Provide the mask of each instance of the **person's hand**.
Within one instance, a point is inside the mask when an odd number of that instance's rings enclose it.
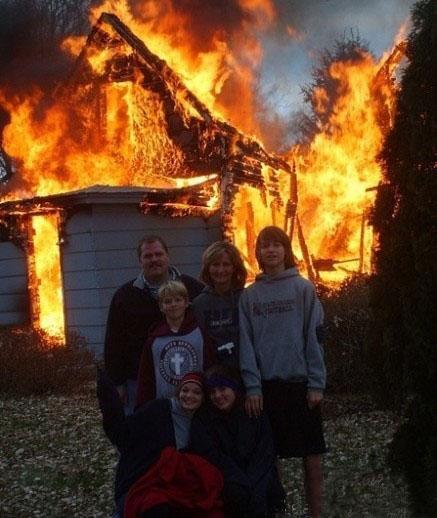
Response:
[[[125,385],[117,385],[116,388],[118,392],[120,399],[124,405],[125,403],[126,405],[128,397],[127,390]]]
[[[251,417],[259,417],[263,409],[263,395],[251,395],[246,397],[245,402],[245,409],[247,414]]]
[[[316,406],[320,404],[323,398],[323,392],[318,390],[311,390],[310,388],[307,392],[307,399],[308,407],[311,409],[315,408]]]

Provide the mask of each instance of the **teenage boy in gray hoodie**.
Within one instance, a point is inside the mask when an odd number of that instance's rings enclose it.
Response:
[[[320,518],[323,480],[321,464],[321,454],[326,452],[320,409],[326,377],[326,373],[322,349],[317,337],[317,328],[323,324],[323,311],[312,283],[300,276],[295,266],[289,238],[279,227],[270,226],[261,230],[256,243],[256,256],[263,273],[241,294],[239,311],[240,317],[240,365],[242,377],[246,388],[246,410],[251,417],[258,417],[264,408],[270,418],[279,458],[302,457],[305,477],[306,498],[311,517]]]

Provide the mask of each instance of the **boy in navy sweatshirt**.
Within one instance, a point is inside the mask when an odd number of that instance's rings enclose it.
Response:
[[[322,479],[321,456],[326,450],[323,434],[320,407],[325,386],[326,373],[322,349],[317,337],[317,328],[323,324],[323,311],[312,283],[300,276],[295,266],[289,238],[280,228],[271,226],[263,229],[259,235],[256,244],[256,256],[263,273],[256,278],[255,282],[244,291],[240,299],[240,365],[242,377],[246,388],[246,410],[250,416],[258,417],[264,408],[270,418],[279,457],[303,457],[307,503],[312,518],[321,517]]]

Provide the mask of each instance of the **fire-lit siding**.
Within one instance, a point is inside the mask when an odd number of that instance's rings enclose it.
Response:
[[[25,252],[12,242],[0,242],[0,326],[8,326],[21,325],[29,322],[30,318],[29,311],[29,304],[27,288],[27,268]]]
[[[201,255],[206,246],[221,236],[218,218],[214,217],[206,220],[200,217],[183,217],[173,218],[165,216],[145,215],[140,212],[137,205],[103,204],[87,205],[84,210],[76,213],[67,221],[65,236],[66,241],[62,248],[62,264],[67,330],[75,332],[85,337],[90,347],[98,353],[102,352],[107,313],[111,299],[116,289],[122,284],[136,277],[139,271],[136,248],[139,239],[146,234],[156,234],[162,236],[169,245],[171,262],[185,273],[198,277]]]

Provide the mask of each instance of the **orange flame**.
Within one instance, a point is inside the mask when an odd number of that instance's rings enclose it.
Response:
[[[314,258],[329,259],[346,262],[331,272],[323,272],[322,277],[325,281],[340,281],[352,272],[370,272],[371,265],[372,232],[367,223],[368,212],[374,201],[374,187],[378,185],[381,177],[381,169],[376,158],[381,149],[385,131],[389,128],[380,123],[388,108],[393,107],[396,96],[388,76],[381,79],[381,62],[375,62],[371,55],[364,53],[360,62],[336,62],[331,65],[329,75],[338,81],[340,93],[328,121],[314,139],[307,150],[296,147],[289,153],[297,166],[299,194],[298,215],[302,224],[307,246]],[[314,93],[319,112],[324,112],[328,96],[324,89],[316,89]]]
[[[169,0],[144,0],[135,2],[135,13],[131,9],[129,0],[103,0],[100,4],[91,10],[90,20],[93,25],[103,12],[110,12],[119,17],[141,40],[146,42],[149,49],[155,54],[166,60],[168,64],[181,78],[186,86],[217,116],[229,121],[245,133],[260,134],[256,117],[256,102],[254,92],[256,84],[256,65],[260,63],[263,55],[258,33],[271,25],[276,18],[276,12],[273,0],[239,0],[235,3],[245,14],[239,28],[228,35],[222,28],[218,28],[208,35],[208,41],[201,44],[196,40],[192,17],[178,9]],[[77,48],[74,39],[64,45],[68,48]]]
[[[255,238],[264,227],[272,224],[283,228],[285,224],[285,205],[290,182],[289,173],[281,170],[278,173],[278,179],[280,188],[281,196],[279,200],[268,190],[264,192],[254,186],[246,185],[241,186],[235,198],[232,219],[234,243],[242,253],[247,268],[249,273],[249,279],[253,279],[258,270],[257,262],[255,256]],[[262,170],[263,181],[268,185],[271,172],[271,168],[263,165]]]
[[[60,341],[65,341],[65,330],[62,281],[58,231],[59,213],[36,215],[31,215],[31,225],[32,233],[31,238],[33,246],[33,255],[29,256],[32,261],[29,270],[35,275],[30,275],[31,281],[31,287],[35,325],[50,336]]]

